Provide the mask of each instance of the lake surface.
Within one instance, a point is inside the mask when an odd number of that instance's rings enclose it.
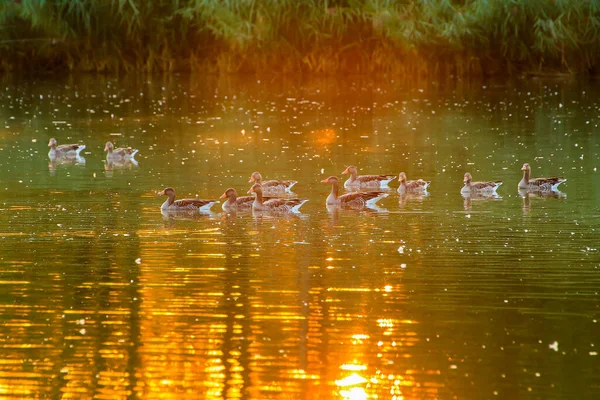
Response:
[[[529,79],[507,83],[400,83],[393,80],[181,77],[142,79],[131,75],[122,79],[83,76],[59,80],[1,80],[0,91],[0,394],[1,398],[168,399],[591,399],[600,398],[600,127],[600,86],[598,82]],[[309,200],[298,215],[223,214],[217,205],[213,214],[190,219],[164,219],[156,192],[172,185],[180,197],[217,198],[230,186],[245,194],[250,174],[258,169],[265,178],[298,179],[294,193]],[[385,210],[328,212],[324,201],[331,188],[320,180],[341,173],[350,164],[366,174],[407,172],[408,178],[432,180],[428,196],[401,197],[394,191],[378,204]],[[556,197],[521,196],[516,192],[523,162],[531,163],[533,176],[562,175],[568,179]],[[464,199],[459,192],[467,170],[477,180],[504,180],[497,199]],[[50,163],[47,144],[52,136],[60,143],[85,143],[85,164]],[[107,140],[139,149],[138,165],[107,165],[103,149]]]

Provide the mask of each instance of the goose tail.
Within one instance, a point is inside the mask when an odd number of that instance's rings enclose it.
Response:
[[[385,193],[383,193],[378,196],[374,198],[367,201],[366,204],[369,207],[374,207],[378,201],[389,196],[389,194]]]
[[[301,211],[299,210],[302,206],[304,204],[310,200],[304,199],[306,200],[301,200],[301,202],[293,207],[292,207],[291,211],[297,213]]]
[[[212,201],[208,203],[207,204],[200,207],[199,206],[199,211],[202,213],[207,213],[211,212],[211,209],[214,204],[221,203],[218,201]]]

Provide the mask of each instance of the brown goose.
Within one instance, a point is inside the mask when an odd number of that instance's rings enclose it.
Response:
[[[64,157],[79,157],[81,151],[87,146],[76,144],[70,144],[62,145],[58,146],[55,138],[51,138],[48,144],[50,148],[48,155],[51,159],[54,159]]]
[[[255,197],[253,196],[244,196],[238,197],[237,191],[233,188],[229,188],[219,197],[222,199],[227,199],[222,205],[222,209],[227,212],[227,211],[244,210],[251,210]]]
[[[413,192],[426,192],[428,187],[431,182],[429,181],[425,181],[421,179],[415,180],[407,180],[406,174],[403,172],[401,172],[398,178],[400,185],[398,188],[398,193]]]
[[[250,194],[254,192],[256,196],[252,204],[252,209],[256,211],[268,211],[291,212],[299,212],[300,207],[309,200],[303,199],[283,199],[275,198],[267,200],[263,202],[263,186],[259,183],[255,183],[247,193]]]
[[[106,160],[114,160],[133,159],[136,154],[137,154],[138,150],[130,147],[126,148],[117,148],[115,149],[113,144],[110,141],[106,143],[104,151],[108,151],[107,152]]]
[[[344,194],[339,197],[339,182],[338,178],[334,176],[331,176],[326,179],[322,180],[321,183],[332,184],[332,189],[326,200],[326,205],[347,207],[357,209],[362,209],[366,207],[376,207],[376,202],[383,198],[388,197],[387,193],[375,191],[371,192],[353,192]]]
[[[474,182],[472,182],[472,178],[471,174],[467,172],[464,176],[464,185],[462,189],[461,188],[461,193],[495,193],[498,188],[504,182],[500,181]]]
[[[357,167],[353,166],[348,166],[341,174],[350,174],[349,179],[343,184],[347,188],[371,188],[375,189],[380,188],[386,188],[391,181],[397,176],[393,175],[358,175]]]
[[[159,195],[168,196],[168,199],[162,204],[161,209],[162,212],[179,212],[184,211],[189,212],[193,212],[197,211],[203,213],[210,212],[210,208],[219,201],[213,200],[191,199],[185,199],[175,200],[175,191],[171,186],[157,193]]]
[[[249,179],[249,184],[254,182],[259,184],[263,187],[263,191],[270,194],[275,194],[279,193],[282,194],[287,192],[291,192],[291,188],[297,183],[297,181],[289,180],[271,180],[263,181],[261,174],[258,172],[253,172]]]
[[[518,189],[526,190],[539,191],[557,190],[557,187],[562,183],[566,181],[566,179],[562,177],[540,178],[530,179],[531,172],[531,168],[528,163],[525,163],[521,169],[524,172],[522,180],[518,183]]]

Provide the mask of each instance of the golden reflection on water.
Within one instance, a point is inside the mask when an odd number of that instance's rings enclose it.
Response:
[[[386,366],[376,367],[387,354],[396,352],[401,346],[411,347],[416,339],[413,333],[405,329],[416,322],[395,318],[379,318],[364,332],[346,332],[337,328],[331,331],[325,327],[333,322],[352,324],[365,311],[341,311],[347,306],[336,306],[340,296],[373,295],[402,297],[402,285],[390,284],[382,287],[308,286],[302,282],[312,274],[320,274],[339,263],[344,263],[351,259],[326,252],[321,266],[307,264],[295,252],[262,244],[262,238],[272,227],[259,220],[259,225],[249,229],[247,238],[226,237],[228,225],[215,229],[141,229],[137,235],[143,240],[140,244],[139,317],[138,364],[129,378],[132,392],[141,398],[196,398],[199,394],[206,399],[262,398],[329,398],[337,396],[347,399],[383,398],[386,392],[400,393],[401,384],[396,388],[386,379],[379,377]],[[261,267],[261,259],[276,260],[287,255],[296,259],[297,272],[293,274]],[[283,235],[280,241],[292,244],[296,239],[285,235],[294,233],[289,221],[275,221]],[[116,359],[126,357],[121,352],[103,352],[105,357]],[[254,257],[258,247],[261,257]],[[338,367],[328,365],[335,360]]]
[[[132,107],[139,118],[91,119],[86,113],[80,125],[101,133],[85,137],[91,151],[85,166],[62,165],[49,177],[45,153],[29,143],[30,135],[44,135],[43,119],[23,124],[25,134],[13,136],[0,163],[5,197],[0,213],[0,398],[145,399],[385,399],[486,398],[497,389],[507,398],[520,396],[512,387],[529,386],[558,398],[551,385],[586,389],[590,385],[570,382],[595,377],[596,365],[581,358],[596,349],[568,346],[573,326],[586,343],[594,343],[598,224],[587,174],[573,178],[585,195],[570,190],[568,199],[505,196],[501,202],[461,198],[454,180],[466,166],[499,171],[508,183],[515,157],[522,158],[537,147],[541,155],[552,153],[535,135],[515,135],[502,122],[502,139],[487,140],[497,129],[475,108],[441,112],[460,100],[453,97],[433,115],[434,102],[396,102],[398,96],[414,96],[406,91],[367,101],[368,108],[342,109],[344,101],[317,114],[285,96],[270,103],[268,113],[258,96],[250,99],[236,87],[225,96],[210,86],[206,108],[181,95],[196,116],[167,108],[178,103],[157,85]],[[162,219],[155,191],[172,184],[186,195],[213,196],[222,193],[226,182],[241,191],[255,165],[267,176],[299,179],[298,194],[310,199],[304,216],[224,215],[215,207],[213,215]],[[383,202],[389,213],[327,211],[323,204],[328,188],[318,185],[322,175],[339,174],[348,162],[364,166],[364,173],[391,172],[401,168],[433,181],[431,196],[398,196],[394,191]],[[113,129],[126,130],[132,142],[143,142],[139,167],[104,175],[104,154],[93,151]],[[585,149],[593,149],[588,129],[577,138],[559,133],[551,142],[570,149],[575,139]],[[573,380],[561,365],[563,354],[582,365]],[[579,155],[568,150],[564,159],[588,170],[595,165],[578,165]],[[457,122],[468,112],[475,119],[467,125]],[[469,141],[478,144],[478,152],[464,150]],[[561,353],[547,349],[548,343],[560,343]],[[546,243],[557,251],[545,252],[538,244]],[[540,378],[531,374],[532,365],[542,370]],[[509,371],[506,385],[496,377]]]
[[[135,237],[139,240],[135,254],[125,246],[116,246],[106,260],[104,278],[98,279],[85,275],[72,286],[80,300],[67,308],[26,305],[3,304],[0,310],[13,316],[2,324],[6,336],[0,343],[12,356],[0,360],[0,392],[7,396],[38,396],[43,393],[55,393],[62,398],[107,398],[236,399],[294,398],[317,399],[436,398],[441,384],[421,379],[430,373],[398,373],[403,361],[411,357],[411,348],[420,342],[413,328],[419,321],[403,318],[401,313],[382,310],[371,317],[365,306],[373,300],[378,304],[405,301],[404,286],[396,279],[373,285],[368,281],[354,287],[349,279],[337,280],[335,274],[349,272],[348,266],[354,259],[354,253],[344,255],[326,248],[316,259],[302,257],[307,248],[298,232],[295,219],[260,219],[250,223],[243,235],[236,234],[237,222],[227,220],[217,226],[199,228],[193,220],[190,226],[143,226],[133,235],[127,229],[113,228],[108,236],[115,238]],[[15,294],[26,295],[34,286],[25,273],[32,263],[25,260],[11,264],[9,271],[21,271],[24,279],[0,281]],[[50,273],[48,277],[51,290],[60,292],[68,281],[63,273]],[[78,240],[97,240],[97,231],[71,230],[67,235]],[[266,240],[274,230],[280,233],[276,243]],[[55,230],[39,237],[63,237]],[[369,235],[368,224],[359,228],[359,234]],[[157,214],[156,209],[147,209],[148,220]],[[360,246],[353,251],[368,252],[369,246]],[[40,313],[47,313],[49,318],[38,322]],[[93,291],[103,293],[101,298],[90,296]],[[42,331],[40,336],[32,335],[34,329]],[[53,265],[62,266],[62,258]]]

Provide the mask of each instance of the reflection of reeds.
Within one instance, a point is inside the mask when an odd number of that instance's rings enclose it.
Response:
[[[381,0],[156,0],[22,0],[1,2],[0,7],[0,69],[53,68],[93,71],[141,70],[145,71],[200,70],[219,70],[225,72],[274,70],[283,72],[303,70],[327,73],[346,71],[366,72],[385,71],[408,75],[441,73],[461,75],[492,74],[507,71],[530,71],[589,72],[596,67],[600,25],[600,4],[594,0],[567,1],[459,0],[401,1]]]

